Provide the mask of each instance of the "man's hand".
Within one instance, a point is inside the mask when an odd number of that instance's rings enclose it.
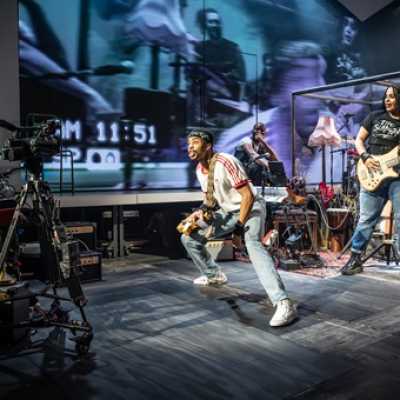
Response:
[[[232,237],[232,243],[235,249],[242,250],[243,248],[243,242],[242,237],[241,235],[233,234]]]
[[[371,155],[364,163],[365,165],[369,170],[376,171],[380,169],[380,163],[375,159]]]
[[[194,211],[194,212],[184,219],[184,221],[190,221],[194,222],[198,220],[202,220],[204,219],[204,215],[203,210],[199,209],[197,210]]]

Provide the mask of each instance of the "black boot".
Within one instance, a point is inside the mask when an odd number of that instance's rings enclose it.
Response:
[[[340,271],[342,275],[353,275],[359,273],[363,271],[363,269],[361,261],[361,254],[357,253],[352,253],[351,256],[347,262],[341,269]]]

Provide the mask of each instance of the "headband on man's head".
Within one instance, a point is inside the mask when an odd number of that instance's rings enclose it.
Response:
[[[200,138],[206,142],[207,143],[213,145],[214,141],[214,138],[212,133],[208,131],[192,131],[187,135],[187,139],[194,137],[196,137]]]

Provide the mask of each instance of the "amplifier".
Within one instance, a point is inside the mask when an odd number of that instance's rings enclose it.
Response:
[[[67,222],[63,225],[65,225],[65,231],[70,234],[76,239],[81,240],[91,250],[96,249],[97,238],[96,231],[96,223],[92,222]]]
[[[43,267],[40,256],[40,246],[38,242],[32,243],[22,244],[20,248],[20,254],[19,261],[21,264],[21,272],[23,279],[33,279],[46,280],[47,273]],[[102,279],[102,256],[100,252],[92,251],[80,251],[79,258],[79,262],[80,268],[78,269],[80,281],[82,282],[97,281]]]
[[[25,339],[30,339],[30,330],[28,327],[14,328],[11,325],[20,323],[29,319],[29,312],[30,300],[28,296],[31,294],[26,283],[19,283],[8,287],[0,287],[0,350],[19,343]],[[27,296],[23,299],[16,299],[16,298]]]
[[[79,277],[81,282],[85,282],[98,281],[102,279],[102,256],[100,252],[92,251],[86,251],[80,253],[80,270]]]
[[[207,250],[211,256],[215,261],[223,261],[234,260],[234,251],[232,241],[231,239],[222,239],[220,240],[209,240],[206,245]]]

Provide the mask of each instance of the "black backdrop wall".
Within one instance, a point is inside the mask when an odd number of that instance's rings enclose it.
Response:
[[[1,0],[0,3],[0,94],[0,119],[5,119],[15,124],[19,124],[20,118],[19,87],[19,82],[18,45],[18,4],[17,0]],[[9,181],[17,187],[19,187],[20,183],[19,175],[15,171]],[[2,144],[9,133],[0,127],[0,145]],[[0,171],[11,167],[9,161],[0,161]]]
[[[0,3],[0,64],[0,119],[6,119],[14,123],[19,123],[19,103],[18,48],[18,9],[17,0],[2,0]],[[1,129],[1,142],[4,137],[4,131]]]

